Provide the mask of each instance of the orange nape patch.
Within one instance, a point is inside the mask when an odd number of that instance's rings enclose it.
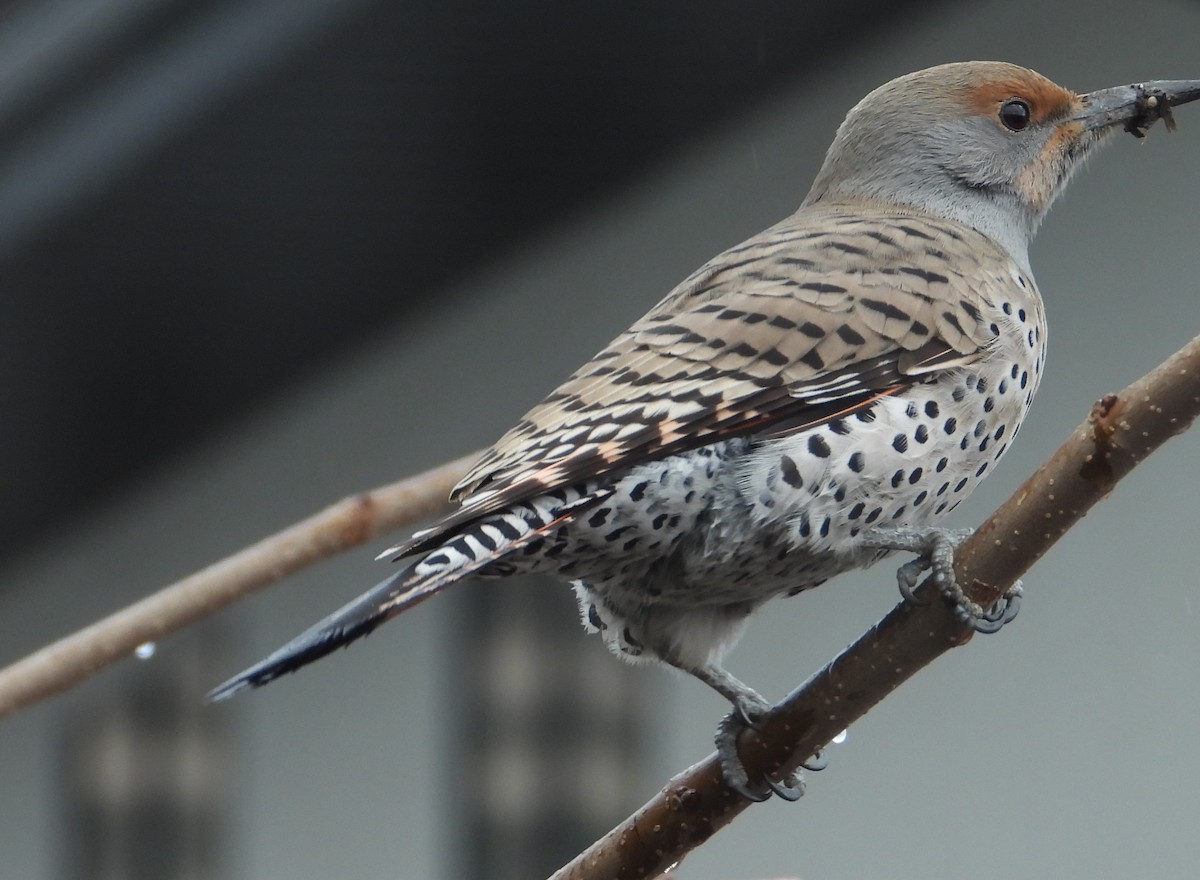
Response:
[[[1033,123],[1038,123],[1048,119],[1064,115],[1076,107],[1079,96],[1032,71],[1017,69],[1006,71],[1004,76],[993,78],[983,78],[968,85],[964,97],[966,104],[976,115],[993,115],[1006,100],[1020,98],[1029,104]]]

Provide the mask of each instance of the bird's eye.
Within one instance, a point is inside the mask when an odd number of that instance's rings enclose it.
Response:
[[[1003,125],[1011,131],[1018,132],[1027,128],[1031,119],[1031,111],[1028,103],[1020,99],[1013,98],[1004,102],[999,111],[999,118]]]

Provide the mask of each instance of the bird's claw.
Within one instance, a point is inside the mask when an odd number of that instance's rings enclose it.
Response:
[[[922,556],[918,557],[900,566],[897,571],[897,578],[899,590],[904,600],[911,605],[922,606],[928,604],[919,600],[915,595],[915,590],[919,582],[921,574],[929,568],[929,561]]]
[[[954,530],[934,528],[902,528],[890,529],[878,528],[865,535],[869,544],[882,549],[919,553],[916,558],[899,567],[897,574],[899,590],[906,602],[916,605],[926,604],[916,599],[915,590],[922,573],[931,569],[934,580],[942,594],[955,606],[957,615],[963,623],[984,634],[995,633],[1016,616],[1020,604],[1021,586],[1019,581],[990,608],[985,609],[970,599],[958,584],[954,572],[954,556],[956,548],[974,532],[970,529]]]
[[[1022,584],[1019,580],[989,608],[982,611],[976,616],[964,619],[965,623],[972,625],[976,632],[983,634],[994,634],[1016,617],[1019,611],[1021,598],[1023,594]],[[961,616],[964,608],[960,603],[957,607]]]
[[[768,790],[764,792],[755,790],[743,765],[737,747],[738,737],[744,728],[760,731],[770,708],[765,702],[749,704],[744,700],[735,701],[734,709],[719,722],[715,739],[722,775],[727,786],[747,800],[756,803],[766,801],[772,793],[789,802],[794,802],[804,795],[805,787],[804,779],[798,774],[793,772],[778,781],[764,775],[762,782]],[[828,761],[823,751],[819,751],[801,767],[816,771],[824,769]]]
[[[733,714],[741,725],[757,732],[761,729],[763,721],[770,710],[770,706],[766,702],[750,704],[745,700],[740,700],[734,704]],[[731,721],[733,719],[725,719]]]
[[[785,779],[778,781],[773,780],[768,777],[764,779],[769,789],[783,800],[790,802],[794,802],[800,799],[805,792],[805,785],[803,779],[797,774],[793,773],[788,775]]]
[[[812,772],[819,772],[823,770],[828,766],[829,760],[825,750],[821,749],[816,752],[813,756],[806,761],[801,763],[801,767]]]
[[[754,713],[738,702],[733,710],[720,721],[714,738],[723,778],[727,786],[747,800],[754,803],[766,801],[770,796],[770,790],[764,793],[756,792],[751,788],[748,775],[741,761],[737,748],[737,738],[743,728],[751,726],[751,717]]]
[[[954,530],[935,528],[875,528],[864,535],[867,545],[883,550],[918,553],[916,558],[900,566],[896,573],[899,589],[904,599],[911,604],[921,605],[926,604],[917,600],[914,592],[923,572],[931,569],[935,581],[943,592],[956,590],[954,571],[954,554],[956,547],[973,533],[972,529]]]

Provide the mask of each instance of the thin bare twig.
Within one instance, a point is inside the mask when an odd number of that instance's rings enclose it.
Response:
[[[399,482],[349,497],[296,524],[195,573],[0,670],[0,718],[71,687],[112,662],[130,655],[138,645],[160,638],[314,562],[360,544],[382,532],[434,516],[448,508],[449,491],[477,456],[477,452]]]
[[[1200,335],[1149,374],[1117,394],[1104,396],[1066,442],[956,552],[956,575],[972,600],[986,606],[1008,588],[1093,506],[1108,495],[1119,480],[1168,439],[1185,430],[1200,413]],[[970,639],[974,632],[960,622],[946,602],[932,601],[923,606],[901,604],[778,706],[760,732],[747,731],[740,743],[741,756],[751,778],[793,770],[933,659]],[[658,795],[554,875],[552,880],[603,880],[656,877],[751,805],[724,785],[715,754],[670,780]],[[928,579],[917,595],[933,601],[938,592]]]

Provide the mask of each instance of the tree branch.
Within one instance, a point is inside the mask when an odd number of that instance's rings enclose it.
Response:
[[[1104,396],[1067,440],[956,552],[956,575],[972,600],[986,607],[1002,594],[1132,469],[1167,440],[1185,430],[1200,413],[1200,335],[1150,373],[1118,394]],[[930,603],[922,606],[901,604],[776,707],[760,732],[746,731],[739,744],[743,762],[752,780],[767,772],[774,776],[793,770],[936,657],[970,640],[974,632],[961,623],[928,578],[916,594]],[[658,795],[554,875],[551,880],[603,880],[656,877],[751,805],[724,785],[715,753],[669,781]]]
[[[288,528],[179,581],[0,670],[0,718],[71,687],[112,662],[130,655],[138,645],[160,638],[314,562],[360,544],[382,532],[437,515],[447,509],[449,491],[479,454],[472,454],[399,482],[349,497]]]

